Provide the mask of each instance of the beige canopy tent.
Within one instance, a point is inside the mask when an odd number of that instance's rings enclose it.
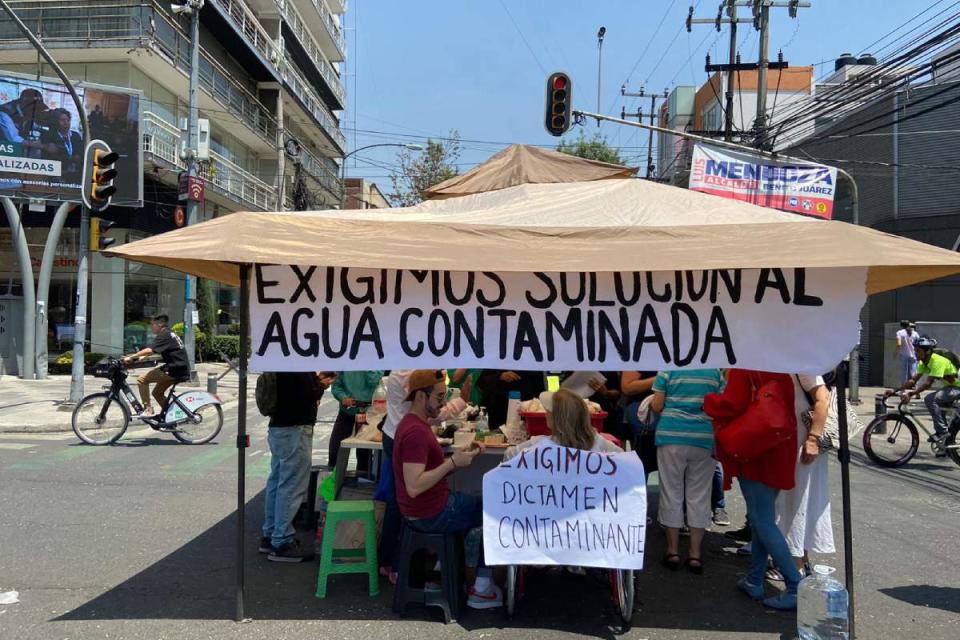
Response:
[[[409,208],[373,211],[328,211],[285,213],[237,213],[107,250],[103,254],[162,266],[241,287],[241,344],[248,342],[249,277],[253,264],[272,264],[464,271],[664,271],[777,267],[867,267],[866,291],[872,294],[960,272],[960,254],[842,222],[814,220],[745,203],[646,181],[632,180],[600,180],[588,182],[519,185],[479,194],[428,202]],[[243,352],[240,365],[238,449],[237,620],[243,619],[244,538],[247,357]],[[845,393],[838,393],[847,579],[853,612],[853,591]]]
[[[607,180],[598,182],[526,185],[397,209],[301,212],[241,212],[113,248],[104,254],[162,266],[233,285],[239,284],[239,265],[254,263],[466,271],[659,271],[775,267],[868,267],[867,293],[872,294],[960,272],[960,254],[915,241],[842,222],[816,220],[711,195],[641,180]]]
[[[493,156],[485,162],[467,172],[437,184],[426,191],[429,199],[443,199],[493,191],[523,184],[533,184],[571,182],[582,182],[611,179],[632,178],[639,169],[582,158],[529,145],[511,145]]]

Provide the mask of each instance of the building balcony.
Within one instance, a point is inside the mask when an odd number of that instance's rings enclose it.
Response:
[[[245,207],[263,210],[272,210],[276,203],[276,186],[268,184],[216,152],[211,151],[211,161],[202,163],[200,174],[209,189],[241,204]],[[178,156],[181,145],[181,131],[155,114],[144,111],[141,123],[145,160],[152,159],[155,163],[167,165],[175,170],[186,171],[186,166]]]
[[[57,51],[56,58],[69,62],[100,61],[120,61],[132,64],[177,95],[187,96],[190,63],[189,38],[169,17],[157,2],[126,0],[67,4],[62,0],[49,0],[44,2],[14,3],[14,7],[21,19],[39,33],[46,47]],[[242,126],[232,128],[236,137],[251,148],[263,150],[276,149],[277,123],[271,112],[219,62],[201,47],[200,62],[201,109],[218,114],[217,119],[223,121],[234,120]],[[11,21],[0,21],[0,49],[5,50],[4,61],[11,63],[36,62],[36,52]],[[160,55],[130,55],[141,49]]]
[[[212,0],[204,5],[208,8],[201,15],[201,19],[211,32],[217,34],[217,38],[230,49],[235,58],[258,79],[279,82],[280,78],[279,66],[282,56],[276,43],[244,0]],[[232,30],[235,37],[231,38],[227,30]]]
[[[333,110],[343,109],[346,105],[344,88],[341,77],[324,54],[319,44],[312,34],[303,18],[292,3],[288,2],[282,7],[285,31],[285,39],[291,52],[296,54],[300,68],[308,75],[311,69],[315,69],[314,80],[316,86],[327,89],[325,97]]]
[[[303,169],[337,204],[342,200],[342,186],[337,164],[330,159],[318,157],[304,147],[301,151],[300,161]]]
[[[315,123],[319,124],[330,143],[331,151],[343,154],[346,147],[346,141],[337,121],[330,112],[324,102],[302,75],[295,64],[287,56],[283,69],[283,78],[290,91],[296,98],[301,109],[310,116]]]
[[[327,6],[324,0],[275,0],[283,15],[285,11],[285,4],[290,3],[294,4],[306,21],[309,31],[315,34],[327,59],[337,63],[346,59],[346,45],[342,29]]]

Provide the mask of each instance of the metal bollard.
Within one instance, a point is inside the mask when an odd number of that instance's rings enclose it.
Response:
[[[218,375],[213,372],[208,372],[207,379],[207,392],[216,396],[217,392],[218,380]]]

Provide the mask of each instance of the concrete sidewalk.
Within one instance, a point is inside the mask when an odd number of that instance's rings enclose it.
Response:
[[[70,375],[52,375],[44,380],[25,380],[11,376],[0,376],[0,433],[35,433],[71,431],[70,421],[72,406],[64,403],[69,398]],[[231,371],[218,382],[218,395],[226,406],[236,401],[238,393],[238,378],[235,371]],[[220,363],[202,363],[197,365],[199,382],[194,385],[180,384],[179,389],[196,388],[205,390],[208,373],[221,374],[228,370],[227,365]],[[95,393],[110,383],[106,380],[88,375],[84,377],[83,395]],[[136,376],[140,374],[141,368],[130,371],[129,383],[136,393]]]

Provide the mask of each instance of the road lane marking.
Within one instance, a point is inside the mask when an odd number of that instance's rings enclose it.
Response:
[[[37,444],[33,443],[0,443],[0,449],[19,450],[30,448],[38,446]]]
[[[198,453],[175,465],[170,471],[173,475],[184,475],[202,472],[209,470],[230,457],[236,455],[236,448],[222,444],[207,451]]]
[[[73,445],[61,451],[51,454],[33,458],[10,465],[7,469],[16,470],[39,470],[54,466],[58,466],[93,453],[104,450],[104,447],[99,447],[87,445]]]

